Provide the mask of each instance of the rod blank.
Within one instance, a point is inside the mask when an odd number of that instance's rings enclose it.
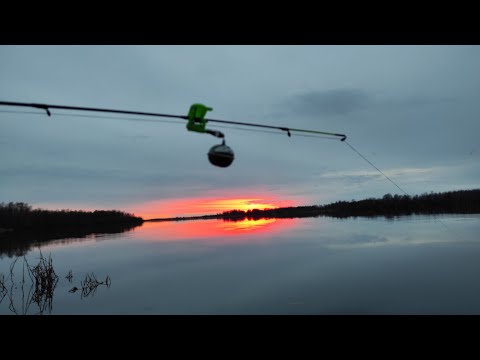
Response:
[[[176,118],[186,120],[188,120],[188,116],[157,113],[111,109],[84,107],[70,106],[34,103],[12,102],[0,101],[0,105],[8,106],[27,107],[31,107],[45,110],[48,116],[52,116],[49,109],[58,109],[79,111],[102,112],[121,114],[149,116],[171,118]],[[280,130],[286,132],[290,138],[292,132],[300,132],[340,137],[342,142],[348,137],[344,134],[332,133],[319,131],[276,126],[243,122],[214,119],[205,118],[206,122],[230,124],[235,125],[254,127]]]

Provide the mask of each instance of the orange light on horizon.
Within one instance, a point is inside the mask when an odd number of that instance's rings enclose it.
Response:
[[[134,214],[145,219],[166,218],[196,216],[218,214],[226,211],[235,210],[246,211],[256,209],[262,210],[282,207],[295,206],[294,200],[282,200],[271,197],[256,197],[232,198],[180,198],[174,199],[153,201],[140,204],[129,207]]]
[[[297,206],[306,200],[297,196],[293,198],[263,190],[240,189],[232,190],[213,196],[157,200],[129,206],[130,212],[145,219],[170,218],[220,214],[227,211],[236,210],[245,211],[257,209],[262,210],[283,207]],[[283,233],[296,227],[300,219],[246,219],[239,221],[225,221],[221,219],[183,221],[173,222],[146,222],[140,227],[133,230],[139,237],[153,241],[225,239],[239,241],[254,241],[260,238],[267,238],[272,235]]]
[[[299,219],[246,219],[239,221],[225,221],[221,219],[213,219],[211,220],[204,220],[169,222],[146,222],[142,225],[132,230],[132,235],[137,238],[153,241],[198,240],[207,240],[214,239],[222,241],[224,239],[239,241],[253,241],[290,230],[299,223]],[[262,210],[282,207],[297,206],[300,198],[283,200],[277,195],[248,192],[241,190],[242,196],[235,196],[230,192],[221,194],[217,197],[210,196],[206,197],[178,198],[151,201],[115,207],[119,210],[139,216],[146,220],[150,219],[184,217],[219,214],[227,211],[236,210],[246,211],[256,209]],[[75,208],[91,210],[91,204],[76,204]],[[64,207],[59,204],[48,204],[48,207]]]

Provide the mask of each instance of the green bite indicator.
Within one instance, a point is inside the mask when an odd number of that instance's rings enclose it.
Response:
[[[202,104],[193,104],[190,108],[188,115],[188,119],[187,128],[189,131],[193,131],[201,133],[206,133],[206,123],[205,116],[208,111],[212,111],[213,109]]]

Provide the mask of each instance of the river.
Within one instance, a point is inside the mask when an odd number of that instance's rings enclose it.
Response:
[[[480,314],[480,215],[447,215],[443,216],[410,216],[391,219],[381,218],[334,219],[330,218],[276,219],[234,222],[219,220],[175,222],[147,222],[125,233],[91,235],[84,238],[49,241],[26,250],[25,258],[19,257],[11,273],[10,268],[16,257],[2,253],[0,260],[0,278],[5,286],[0,295],[0,314],[302,314]],[[24,266],[26,260],[31,266],[39,263],[40,251],[45,258],[50,258],[58,279],[51,294],[31,295],[36,292]],[[81,290],[86,276],[93,274],[100,283],[108,278],[111,282],[97,285],[90,292]],[[71,270],[72,278],[65,278]],[[70,292],[75,286],[79,291]]]

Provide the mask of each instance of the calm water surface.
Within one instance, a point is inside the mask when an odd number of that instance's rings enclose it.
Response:
[[[462,238],[457,237],[432,217],[421,216],[386,219],[349,219],[315,218],[225,222],[221,220],[148,223],[124,233],[50,242],[27,251],[26,258],[31,265],[37,263],[41,252],[47,258],[50,254],[59,279],[51,298],[51,306],[45,307],[43,314],[480,314],[480,215],[438,216]],[[14,282],[10,278],[10,267],[15,258],[3,253],[0,259],[0,280],[3,276],[8,295],[0,296],[0,314],[13,314],[12,305],[18,313],[34,314],[40,310],[35,301],[27,308],[31,280],[26,279],[22,290],[23,257],[19,258],[13,270]],[[81,291],[69,292],[74,286],[79,288],[86,275],[92,273],[101,281],[111,277],[111,287],[100,285],[94,293],[82,297]],[[73,275],[71,282],[65,278],[70,269]]]

